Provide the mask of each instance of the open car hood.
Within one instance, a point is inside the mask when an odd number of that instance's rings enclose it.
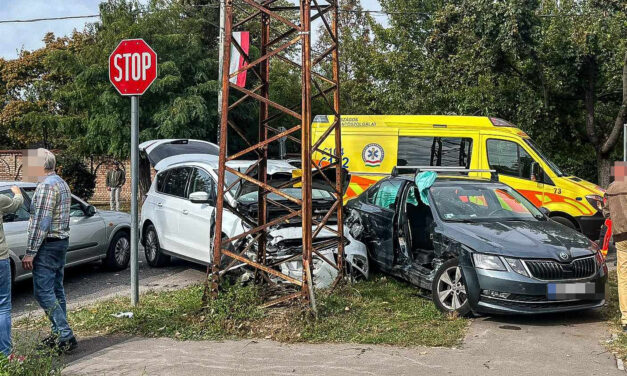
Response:
[[[273,187],[290,188],[290,187],[299,188],[301,185],[300,178],[302,170],[284,160],[268,160],[267,165],[267,183]],[[334,193],[334,187],[331,187],[326,180],[335,183],[336,177],[336,172],[334,168],[330,168],[326,170],[322,170],[322,174],[318,170],[314,168],[312,171],[312,188]],[[242,180],[242,184],[239,185],[235,198],[251,192],[257,191],[258,186],[250,182]],[[249,167],[255,163],[255,161],[232,161],[226,163],[230,167],[236,169],[244,174]],[[343,190],[342,195],[346,192],[350,178],[350,175],[346,169],[342,169]],[[247,175],[257,178],[257,169],[255,166]],[[292,184],[287,184],[292,180]],[[322,175],[326,175],[326,179]]]
[[[216,144],[206,141],[190,139],[160,139],[142,142],[139,146],[140,153],[147,158],[154,169],[159,171],[173,164],[187,162],[204,162],[217,166],[218,162],[219,148]],[[298,177],[302,172],[298,167],[285,160],[268,160],[267,165],[268,184],[274,187],[279,187]],[[333,188],[329,186],[325,178],[314,167],[312,182],[313,188],[333,192]],[[244,194],[255,191],[259,188],[251,182],[242,180],[236,190],[231,192],[235,199]],[[227,166],[244,173],[257,161],[252,160],[237,160],[227,162]],[[348,187],[350,176],[346,169],[342,169],[343,195]],[[322,171],[330,182],[335,183],[335,168],[331,168]],[[257,178],[257,167],[247,173],[252,177]],[[286,187],[300,187],[299,180]]]
[[[143,142],[139,145],[139,149],[148,159],[152,167],[158,170],[159,162],[165,159],[174,160],[174,157],[184,158],[186,161],[191,155],[201,157],[208,155],[212,155],[217,157],[219,153],[219,148],[216,144],[206,141],[190,139],[161,139]]]

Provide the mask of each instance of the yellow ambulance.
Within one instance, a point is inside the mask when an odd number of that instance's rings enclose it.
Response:
[[[435,166],[458,167],[470,169],[492,169],[498,173],[499,180],[513,187],[538,207],[549,209],[551,218],[560,223],[579,230],[592,239],[598,239],[603,219],[601,212],[603,189],[599,186],[563,172],[541,152],[528,135],[511,123],[498,118],[465,116],[421,115],[343,115],[341,119],[342,133],[342,165],[351,172],[351,181],[346,194],[348,199],[358,195],[378,180],[389,175],[395,166]],[[314,118],[312,126],[313,142],[319,139],[334,121],[334,116],[319,115]],[[334,152],[334,137],[329,137],[319,146],[323,151]],[[314,153],[315,160],[322,166],[331,162],[325,153]],[[474,173],[485,177],[489,177],[489,173]]]

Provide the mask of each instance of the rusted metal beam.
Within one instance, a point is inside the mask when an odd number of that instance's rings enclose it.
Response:
[[[269,47],[277,43],[287,37],[300,30],[293,28],[292,29],[278,36],[268,43],[268,47]],[[326,13],[333,8],[330,6],[326,6],[322,11],[317,13],[313,16],[311,17],[311,21],[313,21]]]
[[[223,50],[224,58],[222,68],[222,100],[221,107],[222,115],[220,125],[219,156],[219,163],[217,185],[219,194],[216,201],[216,219],[214,237],[212,265],[211,294],[212,299],[216,299],[218,295],[219,281],[219,270],[221,257],[222,239],[222,224],[224,204],[224,196],[223,191],[225,175],[226,152],[228,135],[229,85],[230,48],[232,31],[232,0],[226,0],[225,13],[225,34]]]
[[[262,264],[253,261],[241,256],[240,255],[227,250],[221,251],[227,256],[236,259],[241,262],[243,262],[254,267],[254,268],[259,269],[265,272],[276,276],[298,286],[302,286],[302,282],[294,278],[284,274]]]
[[[248,13],[243,10],[241,11],[246,14],[246,18],[243,19],[234,24],[233,28],[235,29],[253,19],[261,14],[261,12],[257,11],[253,13]],[[269,0],[264,2],[263,1],[262,5],[267,7],[268,6],[279,0]],[[235,4],[235,5],[238,9],[242,9],[241,8]]]
[[[301,204],[301,200],[287,194],[272,186],[260,181],[255,179],[236,170],[227,166],[226,165],[225,169],[230,172],[239,177],[252,183],[276,194],[300,205]]]
[[[282,137],[292,133],[301,129],[300,125],[298,125],[285,131],[277,134],[276,135],[259,142],[259,143],[251,146],[233,155],[229,156],[228,160],[232,160],[236,159],[245,154],[254,150],[263,148],[270,143],[277,140]],[[265,127],[263,127],[263,128],[265,132]]]
[[[332,78],[335,83],[335,90],[333,94],[334,111],[335,117],[333,126],[335,129],[335,150],[337,160],[341,161],[343,151],[341,137],[340,84],[339,49],[338,45],[339,37],[339,29],[338,25],[339,19],[339,0],[329,0],[334,2],[331,27],[336,47],[332,54]],[[337,258],[338,276],[332,285],[333,290],[337,284],[344,276],[344,249],[345,245],[344,238],[344,225],[343,220],[344,216],[343,207],[343,198],[340,193],[337,198],[336,216],[338,233],[340,233],[340,240],[338,244],[338,254]],[[336,191],[343,192],[342,179],[343,172],[341,162],[336,166]]]
[[[290,110],[287,108],[261,96],[250,91],[244,88],[237,86],[236,84],[230,83],[231,88],[235,89],[256,99],[267,104],[296,118],[301,120],[301,115],[295,112]]]
[[[298,209],[298,211],[289,214],[273,220],[273,221],[260,225],[254,228],[224,240],[224,242],[232,242],[236,240],[251,234],[256,233],[267,228],[288,220],[293,217],[300,216],[302,211]]]
[[[307,287],[312,286],[312,282],[307,276],[307,274],[311,275],[310,271],[310,267],[312,263],[312,219],[311,215],[312,211],[312,183],[311,168],[303,168],[310,165],[311,157],[311,120],[312,118],[311,107],[311,10],[309,0],[301,0],[300,4],[301,8],[300,12],[301,26],[302,49],[301,51],[303,64],[301,86],[302,93],[301,116],[302,127],[301,134],[301,154],[302,178],[301,182],[302,192],[302,202],[301,211],[305,214],[302,218],[302,243],[303,253],[302,257],[303,277],[303,281],[308,283],[303,283],[303,296],[310,296],[310,303],[313,303],[312,296],[312,291]]]
[[[336,50],[337,50],[337,43],[332,43],[334,44],[321,53],[322,54],[315,59],[314,60],[311,65],[314,66],[316,65],[330,54],[334,53],[332,52]]]
[[[261,12],[262,12],[273,18],[290,27],[296,30],[300,30],[301,27],[293,23],[287,19],[281,16],[267,8],[257,3],[253,0],[240,0],[242,1]]]
[[[282,51],[299,42],[300,37],[296,37],[273,50],[265,53],[264,55],[250,63],[245,65],[241,68],[234,72],[230,74],[230,78],[236,77],[241,73],[245,71],[254,67],[263,61],[267,61],[271,57],[276,55]]]
[[[242,103],[251,96],[247,95],[244,95],[228,107],[230,111]],[[251,90],[254,94],[255,93],[263,88],[263,85],[260,85]]]
[[[264,185],[267,185],[267,163],[268,155],[267,144],[268,132],[262,121],[268,117],[269,111],[268,106],[266,102],[260,102],[259,111],[258,136],[258,144],[248,149],[257,150],[260,152],[260,162],[258,170],[258,179],[263,185],[258,186],[258,206],[257,215],[259,224],[265,224],[267,221],[266,198]],[[269,60],[260,62],[261,82],[262,85],[261,96],[269,101]],[[267,49],[265,46],[269,38],[270,30],[270,18],[265,14],[261,16],[261,55],[267,55]],[[267,237],[266,230],[262,229],[258,238],[257,257],[258,262],[262,265],[266,266],[266,249]],[[260,269],[255,270],[255,281],[260,284],[261,278]],[[246,150],[238,155],[243,155],[247,153]]]
[[[278,298],[267,302],[261,305],[261,308],[268,308],[275,305],[294,299],[299,298],[303,296],[303,294],[300,290],[299,292],[292,293]]]
[[[308,301],[315,312],[313,255],[338,270],[338,278],[334,281],[334,285],[341,279],[344,271],[342,266],[344,241],[342,222],[338,221],[337,230],[327,225],[333,216],[342,217],[342,180],[339,105],[338,4],[336,0],[329,0],[329,5],[323,5],[317,0],[300,0],[298,8],[285,4],[271,6],[278,0],[239,0],[238,4],[227,0],[224,72],[222,76],[222,113],[218,177],[218,199],[216,205],[216,220],[212,271],[219,271],[222,254],[230,260],[229,269],[238,261],[255,269],[255,282],[275,285],[269,276],[274,276],[298,286],[300,291],[286,294],[263,305],[269,306],[300,297]],[[283,138],[294,143],[301,152],[302,175],[276,187],[268,184],[267,167],[269,147]],[[266,246],[269,228],[286,223],[295,223],[294,218],[300,218],[302,235],[302,253],[268,261]],[[270,65],[277,58],[300,70],[302,83],[300,103],[295,104],[288,98],[270,99]],[[256,185],[258,202],[256,219],[248,218],[230,206],[224,195],[243,181]],[[228,116],[230,112],[246,101],[258,101],[259,117],[256,141]],[[335,199],[328,210],[323,211],[321,220],[313,219],[312,180],[317,174],[321,174],[326,184],[330,186]],[[312,101],[321,97],[337,120],[313,144],[311,127],[312,115]],[[260,42],[260,57],[252,61],[232,36],[234,26],[246,29],[254,34],[255,28],[261,30],[260,37],[251,39]],[[311,22],[322,17],[323,29],[330,37],[331,47],[324,49],[320,56],[312,59]],[[222,229],[223,213],[227,208],[250,228],[240,233],[224,235]],[[259,80],[255,87],[241,87],[229,82],[229,78],[250,69]],[[277,266],[299,258],[302,260],[302,277],[294,278],[280,272]],[[227,132],[233,132],[241,137],[246,146],[226,156]],[[245,66],[229,75],[231,45],[244,57]],[[286,115],[296,118],[299,122],[285,132],[269,125]],[[230,168],[227,162],[244,158],[251,153],[256,153],[257,159],[245,169]],[[327,77],[324,71],[316,72],[311,68],[332,55],[333,77]],[[281,189],[298,184],[302,191],[301,199],[289,195]],[[311,158],[314,153],[328,156],[332,162],[324,166],[317,165]],[[287,214],[268,220],[269,206],[286,209]],[[211,296],[215,297],[218,292],[219,273],[211,273]],[[320,144],[335,132],[335,147],[320,151]],[[337,246],[337,261],[325,256],[322,250]],[[333,234],[330,240],[315,241],[323,229]],[[233,19],[234,6],[242,10],[243,19],[235,23]],[[227,172],[237,177],[225,191],[225,182]],[[271,199],[269,194],[276,194],[299,207],[289,207],[286,201]],[[292,46],[300,48],[300,62],[294,61]],[[253,249],[257,251],[256,259],[244,257]],[[229,97],[229,90],[244,94],[238,98]],[[326,173],[335,168],[335,181]],[[291,18],[298,9],[298,22]],[[251,14],[239,4],[252,8]]]

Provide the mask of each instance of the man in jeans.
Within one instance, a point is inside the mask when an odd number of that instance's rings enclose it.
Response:
[[[16,212],[23,202],[23,197],[21,191],[17,186],[12,186],[11,190],[14,196],[11,198],[5,194],[0,194],[0,352],[7,356],[11,355],[12,348],[11,333],[11,268],[9,258],[9,249],[5,238],[2,224],[4,215]]]
[[[121,187],[125,184],[125,173],[120,167],[119,163],[116,162],[113,170],[108,171],[106,178],[106,186],[110,193],[110,210],[119,211],[119,200]]]
[[[52,333],[43,341],[43,345],[65,352],[74,350],[78,345],[73,333],[67,321],[66,302],[63,284],[65,262],[69,239],[69,231],[71,196],[70,189],[64,180],[55,173],[56,161],[55,157],[50,151],[38,148],[37,157],[40,162],[41,178],[32,198],[28,231],[27,250],[22,262],[24,270],[32,270],[33,277],[34,295],[39,304],[44,310],[51,323]]]
[[[621,312],[621,323],[623,332],[627,333],[627,163],[623,162],[616,162],[612,170],[612,174],[614,177],[614,182],[610,184],[606,193],[607,203],[604,208],[603,212],[605,216],[611,219],[612,234],[614,239],[617,251],[617,266],[618,288],[619,304]]]

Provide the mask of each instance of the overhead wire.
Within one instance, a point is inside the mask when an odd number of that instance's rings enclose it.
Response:
[[[415,11],[388,11],[381,9],[374,10],[372,9],[338,9],[338,12],[343,13],[366,13],[378,16],[403,15],[418,15],[431,16],[434,14],[431,13]],[[101,14],[89,14],[87,15],[64,16],[56,17],[47,17],[27,19],[10,19],[0,20],[0,24],[17,23],[27,23],[47,21],[53,21],[75,19],[100,18]],[[577,17],[584,16],[583,14],[538,14],[539,17]],[[196,5],[187,5],[193,7],[219,8],[219,4],[198,4]],[[149,13],[144,11],[140,11],[137,13]]]

